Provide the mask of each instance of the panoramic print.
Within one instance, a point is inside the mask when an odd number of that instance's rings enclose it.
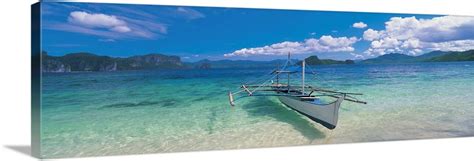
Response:
[[[311,145],[474,136],[474,26],[474,17],[443,15],[429,15],[254,9],[205,7],[46,2],[40,4],[41,58],[40,157],[54,158],[153,153]]]

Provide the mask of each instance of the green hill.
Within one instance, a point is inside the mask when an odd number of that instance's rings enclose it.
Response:
[[[474,50],[468,50],[470,51],[456,52],[448,52],[447,54],[435,57],[426,60],[424,61],[431,62],[441,62],[458,61],[474,61]]]
[[[195,62],[193,62],[185,63],[187,67],[203,69],[207,69],[211,68],[215,69],[236,68],[251,68],[272,67],[276,67],[280,65],[283,65],[288,60],[276,59],[278,60],[264,61],[243,60],[212,60],[205,59]],[[299,60],[292,60],[293,62],[297,62]]]
[[[456,51],[433,51],[422,55],[416,56],[411,56],[403,54],[395,53],[383,55],[380,56],[375,58],[363,60],[357,63],[368,64],[389,64],[406,63],[429,62],[435,62],[458,61],[474,61],[474,50],[467,50],[469,51],[464,51],[460,52]]]
[[[46,54],[48,53],[44,52],[42,54],[42,72],[60,72],[83,71],[106,71],[129,70],[151,69],[156,68],[172,68],[170,69],[182,68],[184,67],[179,56],[169,56],[161,54],[151,54],[136,56],[125,58],[117,58],[106,56],[100,56],[95,54],[83,52],[67,54],[63,56],[51,56]]]
[[[389,64],[406,63],[411,63],[416,61],[414,56],[411,56],[403,54],[395,53],[391,53],[393,54],[388,54],[382,55],[378,57],[361,61],[360,63],[367,64]]]
[[[328,59],[319,59],[317,56],[313,55],[315,56],[311,56],[305,59],[306,64],[311,65],[324,65],[341,64],[354,64],[354,61],[352,60],[347,60],[343,61]],[[298,62],[298,64],[301,64],[301,62]]]

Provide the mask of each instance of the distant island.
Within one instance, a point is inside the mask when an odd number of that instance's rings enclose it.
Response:
[[[324,65],[341,64],[354,64],[356,63],[352,60],[347,60],[343,61],[328,59],[320,59],[315,55],[313,56],[311,56],[305,59],[305,63],[309,65]],[[301,64],[301,62],[297,63],[300,64]]]
[[[154,53],[150,54],[133,56],[125,58],[118,58],[107,56],[102,56],[86,52],[72,53],[61,56],[51,56],[44,52],[41,54],[42,58],[42,72],[63,72],[86,71],[116,71],[133,70],[156,69],[204,69],[243,68],[251,68],[272,67],[276,67],[288,61],[280,59],[269,61],[236,60],[219,60],[213,61],[206,59],[195,62],[182,62],[180,57]],[[293,62],[297,62],[296,58]]]
[[[227,68],[252,68],[271,67],[276,67],[283,64],[288,60],[284,59],[279,59],[268,61],[262,61],[242,60],[217,60],[213,61],[211,60],[206,59],[191,63],[184,63],[189,67],[194,68],[205,69],[216,68],[220,69]],[[293,59],[292,60],[293,62],[297,62],[299,60]]]
[[[269,61],[235,60],[216,60],[214,61],[206,59],[195,62],[182,62],[180,57],[154,53],[123,58],[118,57],[102,56],[86,52],[72,53],[61,56],[53,56],[49,55],[45,52],[41,53],[42,61],[42,72],[63,72],[86,71],[117,71],[132,70],[155,69],[212,69],[235,68],[248,68],[277,67],[287,61],[280,59]],[[387,54],[374,58],[359,61],[347,60],[343,61],[339,60],[325,59],[320,59],[314,55],[305,59],[307,65],[313,65],[354,64],[388,64],[407,63],[430,62],[466,61],[474,61],[474,50],[469,50],[460,52],[454,51],[434,51],[418,56],[412,56],[396,53]],[[301,65],[301,61],[294,59],[293,62]]]
[[[422,55],[416,56],[411,56],[403,54],[395,53],[388,54],[380,56],[375,58],[363,60],[357,63],[368,64],[393,64],[406,63],[429,62],[439,62],[462,61],[474,61],[474,50],[467,50],[469,51],[464,51],[460,52],[456,51],[433,51]]]
[[[433,57],[429,59],[428,59],[424,61],[437,62],[455,61],[474,61],[474,50],[468,50],[470,51],[458,52],[449,52],[446,54],[435,57]]]
[[[158,68],[173,69],[184,68],[183,64],[178,56],[169,56],[161,54],[150,54],[138,56],[134,56],[126,58],[117,58],[106,56],[100,56],[93,54],[84,52],[67,54],[63,56],[51,56],[46,54],[48,53],[44,52],[41,54],[42,58],[42,72],[61,72],[84,71],[107,71],[130,70],[136,70]]]

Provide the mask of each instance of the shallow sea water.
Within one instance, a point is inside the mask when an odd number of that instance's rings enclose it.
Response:
[[[316,86],[350,92],[365,93],[360,99],[369,102],[365,105],[344,101],[341,108],[338,125],[335,130],[329,130],[287,108],[274,97],[240,99],[236,106],[232,107],[228,104],[227,92],[237,90],[239,84],[268,73],[272,69],[248,69],[170,70],[62,73],[44,73],[42,81],[42,113],[41,141],[43,157],[49,158],[168,152],[285,146],[398,140],[474,136],[474,62],[458,62],[456,63],[430,63],[387,65],[347,65],[313,66],[317,76],[306,79],[308,83]]]

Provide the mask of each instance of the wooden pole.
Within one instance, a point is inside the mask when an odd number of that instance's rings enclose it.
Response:
[[[244,85],[242,85],[242,87],[247,93],[248,91],[248,95],[251,96],[253,93]]]
[[[277,84],[276,82],[277,86],[279,83],[279,74],[278,72],[276,78],[277,82],[276,80]]]
[[[288,73],[288,77],[287,80],[288,78],[287,85],[287,89],[288,89],[287,93],[291,92],[290,91],[290,73]]]
[[[290,74],[288,71],[288,76],[287,89],[288,89],[287,93],[291,92],[290,91]],[[288,52],[288,55],[287,66],[291,64],[289,64],[290,62],[290,52]]]
[[[279,63],[278,65],[277,68],[276,72],[277,70],[276,75],[277,73],[276,77],[277,83],[275,84],[279,85],[279,74],[281,74],[277,71],[281,70],[280,67]]]
[[[302,64],[302,93],[304,96],[305,92],[305,59],[303,59]]]
[[[290,62],[290,52],[288,52],[288,57],[287,60],[288,58],[287,62]]]

